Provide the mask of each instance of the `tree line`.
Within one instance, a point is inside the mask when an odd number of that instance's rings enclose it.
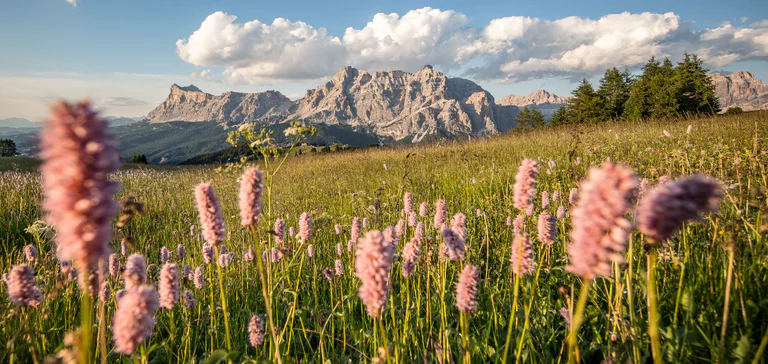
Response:
[[[675,65],[666,57],[662,62],[653,57],[642,67],[642,74],[635,76],[626,69],[622,71],[615,67],[606,71],[601,79],[597,91],[587,79],[583,79],[572,93],[573,98],[562,107],[557,110],[553,117],[552,125],[570,124],[622,119],[631,120],[678,117],[685,115],[711,115],[721,111],[715,92],[715,88],[702,61],[694,54],[686,53],[682,61]],[[544,124],[541,113],[532,108],[527,108],[518,113],[518,124],[524,127],[533,127]]]

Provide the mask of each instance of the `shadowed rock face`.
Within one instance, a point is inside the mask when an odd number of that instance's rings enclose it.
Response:
[[[437,137],[453,137],[461,135],[476,135],[493,134],[508,130],[515,124],[508,113],[497,114],[497,107],[492,96],[475,83],[464,79],[449,77],[427,66],[415,74],[401,71],[381,72],[369,72],[345,66],[327,83],[311,90],[291,108],[291,114],[287,119],[301,119],[312,122],[347,125],[366,129],[379,136],[416,142]]]
[[[709,75],[716,89],[715,91],[720,103],[720,107],[724,110],[737,106],[746,111],[762,109],[768,108],[768,85],[764,85],[761,80],[757,80],[752,73],[743,71],[728,74],[714,73]]]
[[[177,121],[197,122],[212,121],[237,124],[254,121],[265,122],[276,122],[282,120],[288,109],[294,103],[278,91],[269,91],[254,93],[229,92],[216,96],[204,92],[192,85],[183,88],[174,84],[167,99],[160,105],[148,114],[147,118],[150,123]]]

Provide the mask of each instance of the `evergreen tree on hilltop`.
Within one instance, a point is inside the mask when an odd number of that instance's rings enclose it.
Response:
[[[660,62],[653,57],[647,63],[642,69],[642,73],[635,81],[630,89],[630,93],[623,109],[623,118],[630,120],[644,119],[651,116],[651,84],[653,77],[659,72],[660,66]]]
[[[0,139],[0,156],[5,157],[14,156],[18,154],[16,145],[14,141],[10,139]]]
[[[713,114],[719,112],[720,108],[718,100],[715,94],[715,88],[711,80],[707,74],[708,70],[703,67],[703,62],[695,55],[685,53],[683,61],[679,62],[674,70],[673,82],[676,93],[676,99],[678,106],[678,113],[683,114]]]
[[[650,92],[651,96],[650,115],[653,118],[668,118],[678,116],[678,110],[677,93],[673,77],[675,72],[672,62],[666,57],[661,66],[651,79]]]
[[[601,101],[593,87],[585,77],[581,82],[577,88],[572,93],[573,97],[569,103],[569,121],[579,123],[597,121],[601,120],[601,115],[603,112],[603,106]]]
[[[606,71],[604,75],[600,81],[600,85],[597,94],[604,108],[604,119],[617,119],[623,116],[625,104],[629,98],[632,85],[632,76],[628,70],[620,71],[614,67]]]

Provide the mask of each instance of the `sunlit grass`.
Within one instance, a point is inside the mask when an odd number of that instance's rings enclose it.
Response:
[[[504,224],[507,217],[517,215],[511,204],[513,179],[522,158],[542,158],[538,191],[560,191],[560,201],[553,201],[549,211],[553,215],[560,204],[570,211],[566,196],[591,167],[608,160],[626,165],[653,182],[663,175],[675,177],[703,172],[721,180],[726,187],[722,209],[699,224],[686,225],[660,253],[656,272],[663,358],[669,362],[709,362],[766,361],[756,356],[768,328],[768,247],[761,229],[766,206],[768,111],[733,116],[665,122],[609,123],[571,128],[547,128],[485,139],[425,146],[374,149],[291,157],[276,176],[272,210],[253,233],[242,229],[238,223],[237,192],[239,174],[216,174],[213,167],[130,167],[115,174],[122,183],[121,197],[130,193],[146,204],[146,215],[135,218],[127,230],[137,240],[133,251],[146,255],[149,264],[160,265],[160,248],[186,244],[188,257],[176,263],[205,266],[199,253],[203,243],[190,233],[190,226],[198,224],[192,188],[200,182],[212,182],[220,199],[230,236],[224,243],[238,258],[224,271],[223,289],[219,289],[215,266],[206,266],[206,287],[197,291],[189,280],[182,280],[182,288],[194,292],[199,306],[189,311],[181,304],[171,311],[159,310],[154,333],[144,348],[147,357],[156,362],[186,362],[204,358],[227,346],[220,296],[226,296],[233,360],[275,360],[275,340],[269,333],[264,344],[256,349],[248,344],[247,324],[254,312],[266,317],[265,296],[271,308],[283,362],[367,361],[379,355],[378,348],[388,342],[392,361],[404,363],[441,360],[440,355],[462,361],[465,344],[475,362],[501,362],[509,333],[509,357],[528,362],[566,362],[568,329],[559,309],[574,309],[581,281],[566,271],[569,218],[557,222],[557,238],[547,258],[536,237],[535,219],[528,219],[525,229],[534,241],[535,274],[520,278],[517,296],[509,265],[512,230]],[[79,291],[75,282],[57,282],[58,265],[49,246],[24,230],[41,217],[39,176],[33,172],[36,160],[0,157],[0,226],[0,272],[24,261],[22,246],[34,243],[45,257],[33,266],[46,299],[38,308],[21,311],[4,299],[6,286],[1,284],[0,362],[31,362],[56,353],[62,346],[64,335],[79,325]],[[467,214],[467,263],[479,270],[478,309],[463,329],[454,296],[461,264],[437,260],[437,232],[430,217],[420,219],[427,228],[422,257],[412,277],[403,279],[399,260],[392,269],[390,299],[381,316],[381,326],[367,315],[356,293],[360,283],[354,276],[353,254],[345,250],[353,216],[368,217],[371,229],[382,229],[399,221],[403,192],[412,191],[415,205],[427,200],[432,214],[436,199],[446,198],[449,216],[459,212]],[[614,267],[619,276],[594,280],[586,301],[585,318],[577,339],[581,361],[646,362],[651,356],[646,300],[646,262],[639,235],[634,233],[627,264]],[[258,265],[241,260],[247,247],[269,242],[256,251],[272,246],[269,231],[277,217],[294,227],[300,213],[309,212],[315,221],[314,258],[307,257],[306,245],[289,238],[290,252],[281,262],[266,265],[269,294],[263,294]],[[733,277],[724,349],[720,349],[730,247],[734,246]],[[329,282],[321,273],[340,258],[344,265],[344,275]],[[109,328],[115,308],[114,298],[106,307],[100,327]],[[409,227],[398,248],[398,254],[415,231]],[[121,288],[122,282],[111,277],[112,292]],[[335,255],[338,242],[345,246],[342,258]],[[111,352],[106,360],[117,361],[125,357]],[[558,165],[548,173],[546,165],[551,158]],[[159,269],[150,272],[150,281],[156,284]],[[571,295],[560,294],[557,286],[570,288]],[[342,225],[343,235],[335,235],[334,224]]]

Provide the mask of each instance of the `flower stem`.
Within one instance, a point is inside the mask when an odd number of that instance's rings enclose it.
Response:
[[[220,297],[222,305],[222,310],[224,318],[225,327],[225,331],[226,345],[228,351],[231,351],[231,342],[229,326],[229,320],[227,308],[227,301],[223,286],[223,276],[221,266],[217,264],[218,281],[219,285]],[[218,260],[220,251],[219,247],[217,244],[215,247],[215,255]]]
[[[652,250],[647,253],[648,268],[648,292],[647,296],[649,315],[649,334],[651,341],[652,355],[654,363],[658,364],[662,362],[662,358],[659,335],[659,317],[657,304],[656,269],[656,252]]]
[[[583,281],[580,292],[575,311],[572,317],[571,329],[568,338],[569,356],[568,360],[569,364],[572,363],[581,362],[577,352],[578,348],[577,342],[579,329],[583,321],[583,317],[589,291],[592,281],[590,278]]]

